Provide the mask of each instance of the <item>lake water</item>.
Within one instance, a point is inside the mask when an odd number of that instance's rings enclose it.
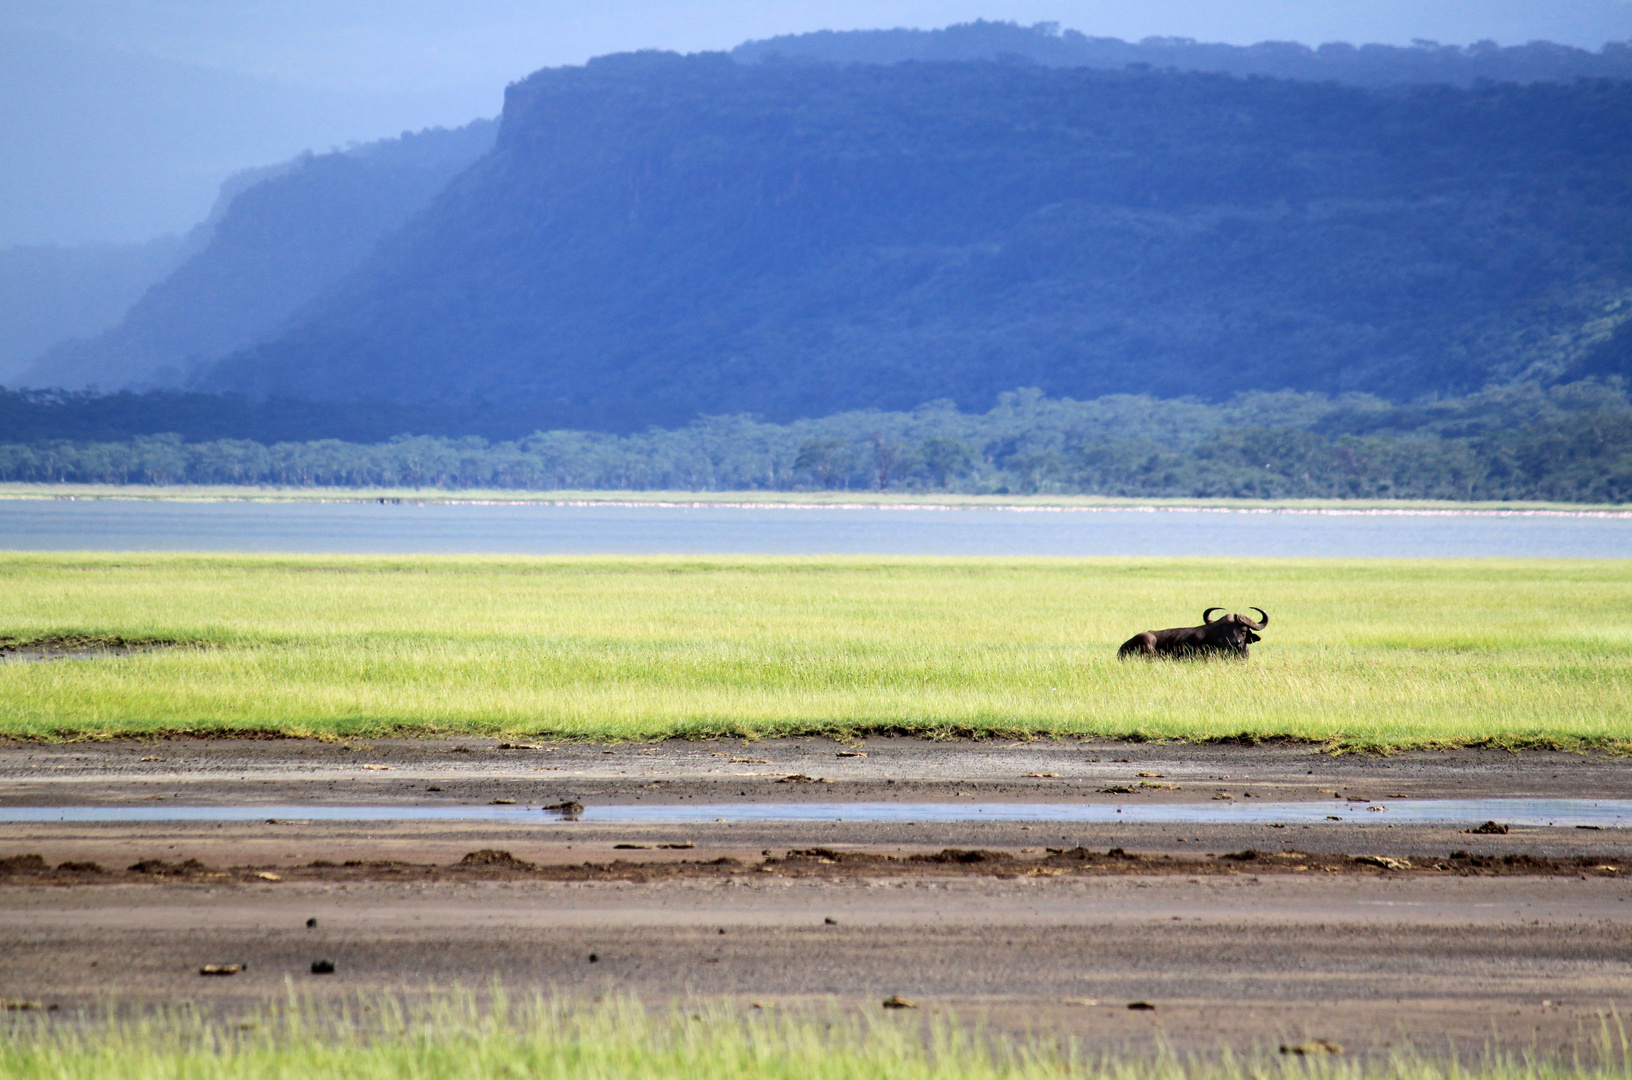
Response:
[[[311,553],[669,554],[1061,556],[1099,555],[1432,557],[1487,556],[1601,558],[1632,558],[1632,516],[1131,509],[1087,510],[888,508],[484,505],[316,503],[187,503],[134,501],[0,500],[0,550],[307,552]]]
[[[0,807],[0,823],[241,821],[270,820],[280,822],[341,821],[475,820],[507,824],[557,824],[566,820],[615,825],[676,825],[720,822],[1026,822],[1152,824],[1398,824],[1468,826],[1491,820],[1510,825],[1623,828],[1632,823],[1632,800],[1490,799],[1482,800],[1415,800],[1368,804],[1343,802],[1187,803],[1133,805],[1057,803],[739,803],[711,805],[632,805],[590,806],[570,820],[540,807],[477,805],[449,806],[153,806]]]

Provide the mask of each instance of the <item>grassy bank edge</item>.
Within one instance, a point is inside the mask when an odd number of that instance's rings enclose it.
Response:
[[[557,994],[510,995],[496,982],[486,994],[427,987],[423,995],[371,994],[320,1004],[285,978],[285,999],[211,1017],[188,1007],[122,1007],[112,1000],[56,1018],[39,1002],[0,1027],[0,1072],[24,1080],[185,1076],[193,1079],[322,1076],[435,1080],[499,1076],[637,1076],[660,1080],[707,1076],[727,1080],[916,1078],[920,1080],[1026,1080],[1070,1076],[1120,1080],[1368,1080],[1547,1080],[1570,1077],[1624,1080],[1631,1073],[1626,1028],[1614,1010],[1600,1012],[1596,1030],[1584,1026],[1574,1043],[1549,1054],[1538,1047],[1518,1054],[1451,1044],[1435,1055],[1408,1046],[1346,1056],[1342,1046],[1320,1039],[1255,1047],[1180,1054],[1159,1038],[1153,1052],[1106,1051],[1045,1025],[1022,1034],[1004,1033],[946,1010],[893,995],[870,1010],[832,998],[783,1002],[691,997],[651,1008],[630,995],[613,993],[586,1002]]]
[[[48,727],[34,732],[0,732],[0,744],[63,745],[121,742],[155,742],[189,740],[294,741],[341,743],[362,739],[533,739],[560,744],[653,746],[666,742],[752,742],[777,739],[822,738],[844,746],[864,737],[903,737],[941,743],[980,743],[999,740],[1023,742],[1041,741],[1137,745],[1266,747],[1310,747],[1333,757],[1352,754],[1383,757],[1404,753],[1443,753],[1461,750],[1498,750],[1517,755],[1527,751],[1632,757],[1632,739],[1511,734],[1464,739],[1429,738],[1390,742],[1345,738],[1318,739],[1271,730],[1189,737],[1152,735],[1137,729],[1065,732],[1046,728],[905,724],[895,721],[872,724],[787,724],[752,726],[725,723],[693,725],[677,730],[598,735],[565,732],[547,727],[458,726],[394,721],[363,722],[339,732],[298,724],[207,724],[163,727],[109,726],[92,730],[75,726]]]
[[[540,505],[594,505],[778,507],[876,507],[1039,510],[1144,509],[1285,510],[1316,512],[1413,512],[1599,514],[1632,517],[1632,505],[1505,501],[1283,499],[1271,500],[1212,498],[1129,498],[1071,495],[983,495],[857,491],[530,491],[506,489],[319,488],[239,486],[36,484],[0,483],[0,500],[64,500],[173,502],[334,503],[402,502],[427,505],[489,503]]]

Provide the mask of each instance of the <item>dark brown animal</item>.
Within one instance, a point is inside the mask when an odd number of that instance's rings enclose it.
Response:
[[[1250,608],[1261,616],[1257,622],[1242,614],[1231,614],[1215,619],[1208,618],[1212,613],[1224,609],[1214,607],[1203,612],[1203,626],[1146,631],[1136,635],[1121,646],[1118,656],[1123,659],[1136,656],[1176,658],[1196,658],[1217,655],[1234,656],[1244,660],[1248,658],[1250,645],[1262,639],[1253,631],[1262,631],[1267,625],[1270,617],[1260,608]]]

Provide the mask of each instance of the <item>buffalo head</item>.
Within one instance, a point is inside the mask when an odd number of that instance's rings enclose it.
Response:
[[[1220,646],[1244,657],[1248,655],[1247,646],[1262,640],[1255,631],[1264,630],[1270,618],[1264,610],[1256,607],[1249,609],[1259,613],[1259,620],[1255,621],[1245,615],[1234,613],[1214,619],[1212,613],[1224,609],[1215,607],[1204,610],[1203,616],[1204,626],[1210,629],[1209,637]]]

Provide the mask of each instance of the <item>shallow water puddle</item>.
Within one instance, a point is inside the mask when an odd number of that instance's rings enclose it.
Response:
[[[607,825],[654,825],[747,822],[1044,822],[1225,825],[1264,824],[1311,825],[1395,824],[1465,826],[1491,821],[1506,825],[1615,828],[1632,827],[1632,800],[1542,799],[1490,799],[1486,800],[1408,800],[1367,803],[1286,802],[1278,803],[1177,803],[1150,805],[1051,803],[749,803],[683,806],[652,804],[590,806],[571,816],[539,806],[449,805],[415,806],[167,805],[0,808],[0,823],[70,823],[267,821],[272,824],[298,824],[316,821],[392,821],[475,820],[506,824],[578,822]]]
[[[116,656],[128,655],[137,650],[125,648],[109,648],[94,650],[67,650],[33,649],[7,650],[0,651],[0,664],[45,663],[60,661],[84,661]]]

